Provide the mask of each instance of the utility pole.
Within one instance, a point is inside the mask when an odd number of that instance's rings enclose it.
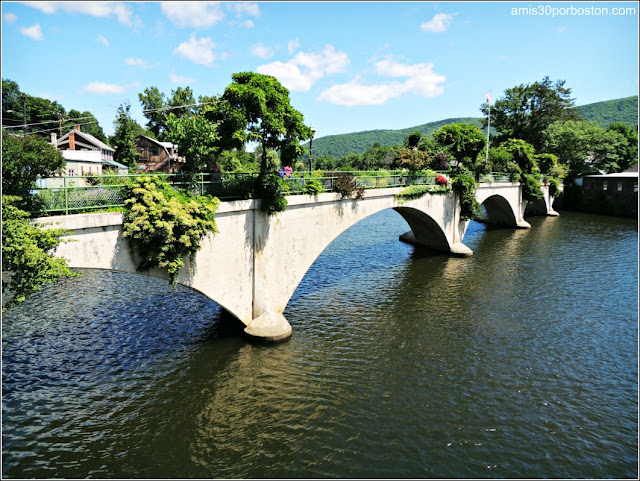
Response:
[[[23,138],[26,137],[26,123],[27,125],[26,116],[26,95],[23,94]]]
[[[490,133],[490,120],[491,100],[491,88],[488,94],[487,93],[488,113],[488,117],[487,138],[486,157],[486,161],[488,165],[488,153],[489,149]]]

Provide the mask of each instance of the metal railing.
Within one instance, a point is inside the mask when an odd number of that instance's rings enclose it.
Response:
[[[66,214],[121,207],[125,206],[124,189],[128,182],[136,177],[152,175],[164,178],[176,189],[184,189],[198,195],[211,195],[225,201],[254,198],[254,185],[257,173],[213,173],[179,174],[145,174],[69,176],[55,177],[41,180],[39,187],[34,188],[31,192],[40,207],[35,213],[55,213]],[[356,180],[356,186],[371,189],[435,184],[438,174],[450,178],[446,172],[411,173],[404,171],[315,171],[312,175],[307,172],[294,172],[284,178],[291,195],[307,193],[306,182],[311,179],[318,181],[325,192],[332,192],[339,177],[345,174],[352,174]],[[493,173],[481,176],[478,180],[482,182],[510,182],[509,174]]]

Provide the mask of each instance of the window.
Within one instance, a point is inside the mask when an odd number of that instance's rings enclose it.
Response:
[[[622,181],[618,181],[617,184],[617,191],[620,192],[623,190],[623,183]]]
[[[634,183],[634,193],[637,193],[638,191],[638,183],[636,180]]]
[[[75,175],[74,170],[75,169],[68,169],[68,176],[73,176]]]
[[[609,190],[608,189],[608,181],[604,180],[606,181],[603,181],[602,188],[603,186],[603,191]]]
[[[149,149],[151,157],[152,156],[157,156],[158,154],[158,148],[156,147],[150,147]]]

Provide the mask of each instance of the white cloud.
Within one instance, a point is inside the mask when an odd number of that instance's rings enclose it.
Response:
[[[425,22],[421,24],[421,30],[424,32],[445,32],[449,27],[453,19],[453,15],[443,13],[439,13],[434,16],[432,20]]]
[[[109,94],[122,94],[126,92],[130,88],[139,86],[139,82],[135,82],[130,84],[125,85],[111,84],[104,82],[98,82],[92,82],[83,87],[80,91],[82,93]]]
[[[97,37],[97,41],[108,47],[109,45],[109,41],[102,35],[98,35]]]
[[[245,15],[256,17],[260,16],[260,11],[258,3],[244,2],[240,2],[238,3],[228,3],[227,5],[229,9],[235,12],[237,17],[241,17]]]
[[[170,77],[170,81],[173,83],[182,85],[186,85],[197,82],[196,81],[196,79],[190,78],[188,77],[175,74],[175,72],[171,72]]]
[[[210,2],[188,1],[179,2],[175,1],[161,2],[161,11],[171,22],[180,27],[207,28],[212,26],[224,19],[225,15],[220,2]]]
[[[35,40],[39,41],[43,40],[43,34],[39,23],[32,26],[20,28],[20,32],[26,36],[27,36]]]
[[[288,50],[289,54],[293,54],[293,52],[297,50],[300,46],[300,42],[298,38],[294,39],[296,40],[292,40],[288,42]]]
[[[215,45],[209,37],[204,37],[197,40],[194,34],[191,34],[189,42],[183,42],[175,49],[173,53],[190,60],[198,64],[208,66],[212,66],[216,58],[216,56],[213,51]]]
[[[335,85],[324,91],[317,99],[338,105],[351,106],[374,105],[382,105],[392,99],[408,94],[414,94],[429,98],[441,95],[444,91],[442,84],[446,81],[446,77],[434,72],[432,63],[402,64],[389,59],[375,62],[376,73],[382,76],[394,78],[405,78],[405,81],[394,81],[369,85],[363,84],[359,78],[344,84]]]
[[[343,72],[350,63],[350,59],[346,53],[340,51],[336,51],[332,45],[327,45],[322,53],[310,53],[300,52],[287,62],[285,63],[278,61],[272,63],[259,66],[255,69],[258,73],[275,76],[287,89],[294,91],[306,91],[310,90],[315,82],[327,75]]]
[[[150,67],[149,63],[145,60],[137,58],[129,58],[125,59],[125,64],[129,66],[138,66],[142,68],[144,70],[148,69]]]
[[[559,26],[555,28],[558,33],[562,33],[565,32],[567,27],[565,26]]]
[[[143,23],[139,17],[134,17],[129,6],[121,2],[76,2],[54,1],[46,1],[42,2],[36,1],[26,1],[21,3],[41,11],[46,14],[53,14],[60,10],[69,13],[75,13],[86,14],[91,16],[105,18],[116,17],[119,22],[128,26],[139,28]]]
[[[11,13],[5,13],[3,19],[4,17],[5,22],[11,24],[16,22],[18,17],[15,14]]]
[[[253,55],[265,60],[273,57],[276,51],[275,47],[270,47],[266,46],[260,42],[251,48],[251,52]]]

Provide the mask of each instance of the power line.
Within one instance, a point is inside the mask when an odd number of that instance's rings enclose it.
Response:
[[[209,102],[204,102],[192,104],[184,104],[184,105],[164,107],[155,109],[143,109],[142,111],[143,113],[148,112],[152,112],[166,110],[170,110],[175,109],[195,106],[212,104],[216,104],[224,102],[227,102],[227,100],[219,100],[215,101]]]
[[[40,133],[51,132],[55,131],[59,129],[59,127],[50,127],[45,129],[36,131],[26,132],[26,135],[28,135]],[[79,124],[75,124],[80,126],[93,124],[97,123],[97,120],[92,120],[94,121],[91,121]]]
[[[58,123],[62,121],[65,122],[79,120],[90,119],[95,117],[87,116],[86,117],[82,117],[73,119],[63,119],[65,118],[55,120],[39,122],[5,127],[6,128],[11,128],[28,127],[30,126],[46,124],[55,122]]]

